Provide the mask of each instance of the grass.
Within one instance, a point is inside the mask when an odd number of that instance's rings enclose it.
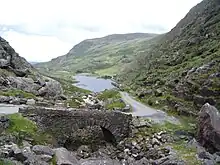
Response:
[[[10,162],[12,161],[6,160],[1,159],[0,161],[0,165],[14,165],[14,163]]]
[[[26,137],[32,138],[34,140],[33,143],[38,144],[46,144],[51,142],[52,141],[52,137],[49,134],[42,132],[39,131],[36,124],[30,120],[29,120],[21,115],[22,114],[16,113],[18,114],[12,114],[8,115],[8,116],[10,120],[10,125],[8,129],[5,131],[8,133],[10,133],[16,136],[18,140],[18,143],[21,144],[22,140]]]
[[[126,106],[124,102],[118,101],[114,101],[114,102],[106,105],[106,108],[112,110],[116,108],[117,109],[122,109],[126,107],[124,106]]]
[[[36,97],[34,94],[20,90],[16,89],[9,89],[11,90],[4,91],[0,91],[0,95],[7,96],[11,96],[15,97],[18,96],[22,96],[22,97],[30,99],[33,98],[35,99]]]
[[[169,144],[169,146],[171,146],[177,153],[178,157],[185,161],[187,165],[201,165],[201,163],[197,158],[196,156],[197,152],[196,148],[194,148],[186,145],[188,144],[184,141],[180,141],[172,144]]]
[[[153,124],[152,127],[148,128],[142,128],[138,134],[140,134],[144,136],[150,136],[161,131],[166,131],[168,134],[173,135],[174,135],[176,131],[182,131],[187,132],[193,134],[195,134],[196,128],[196,122],[195,118],[191,117],[181,117],[181,119],[179,119],[180,123],[181,124],[174,124],[167,121],[162,124]]]
[[[114,89],[110,90],[106,90],[99,94],[98,94],[97,98],[100,100],[107,102],[107,104],[105,106],[106,109],[113,110],[114,108],[121,109],[125,107],[126,105],[123,101],[119,100],[121,99],[121,95],[120,95],[119,91],[118,91]],[[109,101],[110,100],[112,101]]]
[[[113,90],[106,90],[100,93],[97,97],[99,99],[104,101],[105,100],[110,99],[108,98],[120,99],[121,98],[120,94],[117,90],[111,89]]]
[[[57,163],[56,156],[54,155],[51,161],[52,165],[56,165]]]
[[[78,98],[72,98],[65,101],[66,107],[68,104],[69,107],[74,108],[79,108],[81,104],[79,103],[82,102],[81,98],[80,97]]]

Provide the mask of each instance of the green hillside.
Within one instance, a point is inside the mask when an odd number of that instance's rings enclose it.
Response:
[[[87,72],[91,73],[91,72],[100,74],[101,75],[112,75],[117,73],[121,70],[121,66],[125,64],[131,63],[136,56],[142,52],[147,50],[148,47],[153,43],[148,41],[157,35],[156,34],[135,33],[131,34],[116,34],[107,36],[102,38],[90,39],[83,41],[72,48],[69,53],[63,56],[53,59],[49,62],[36,64],[35,67],[45,73],[55,74],[60,75],[64,73],[67,74],[71,72],[70,74],[74,73]]]
[[[190,10],[190,12],[168,33],[162,37],[160,41],[149,49],[144,55],[140,56],[134,61],[131,64],[127,65],[118,79],[124,86],[128,90],[137,94],[142,101],[154,106],[157,106],[166,110],[171,108],[176,112],[187,115],[194,115],[204,103],[208,102],[220,108],[220,25],[220,1],[216,0],[205,0]],[[168,105],[168,107],[163,105]]]

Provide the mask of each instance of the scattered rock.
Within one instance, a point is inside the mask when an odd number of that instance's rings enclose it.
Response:
[[[103,159],[93,158],[89,158],[91,159],[82,160],[80,161],[80,165],[121,165],[121,163],[116,160],[108,159]],[[69,165],[68,163],[67,165]]]
[[[28,158],[16,144],[13,144],[11,148],[12,155],[10,156],[12,156],[18,161],[24,162],[24,161],[28,159]]]
[[[79,147],[77,151],[77,156],[79,156],[81,158],[85,159],[90,157],[91,150],[90,149],[88,146],[83,145]]]
[[[53,156],[54,154],[54,152],[50,147],[41,145],[35,145],[35,147],[34,145],[32,149],[33,151],[34,152],[39,155],[46,155]]]

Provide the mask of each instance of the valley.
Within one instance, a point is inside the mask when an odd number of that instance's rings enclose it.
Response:
[[[30,64],[13,49],[8,41],[0,36],[0,165],[120,165],[216,165],[220,164],[220,59],[220,2],[216,0],[204,0],[189,11],[189,12],[175,27],[165,34],[141,33],[113,34],[101,38],[87,39],[77,44],[66,54],[46,62]]]

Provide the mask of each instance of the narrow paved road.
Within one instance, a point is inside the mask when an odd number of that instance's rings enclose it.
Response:
[[[20,105],[16,105],[6,104],[0,104],[0,114],[10,114],[17,113],[19,109],[19,107],[22,107]]]
[[[169,116],[164,112],[163,111],[154,109],[143,104],[137,101],[130,96],[129,95],[128,93],[124,92],[120,92],[122,99],[125,103],[130,105],[132,108],[132,112],[130,114],[134,115],[132,116],[137,116],[144,117],[148,118],[156,122],[160,122],[167,121],[174,123],[178,123],[178,119],[172,116]]]

